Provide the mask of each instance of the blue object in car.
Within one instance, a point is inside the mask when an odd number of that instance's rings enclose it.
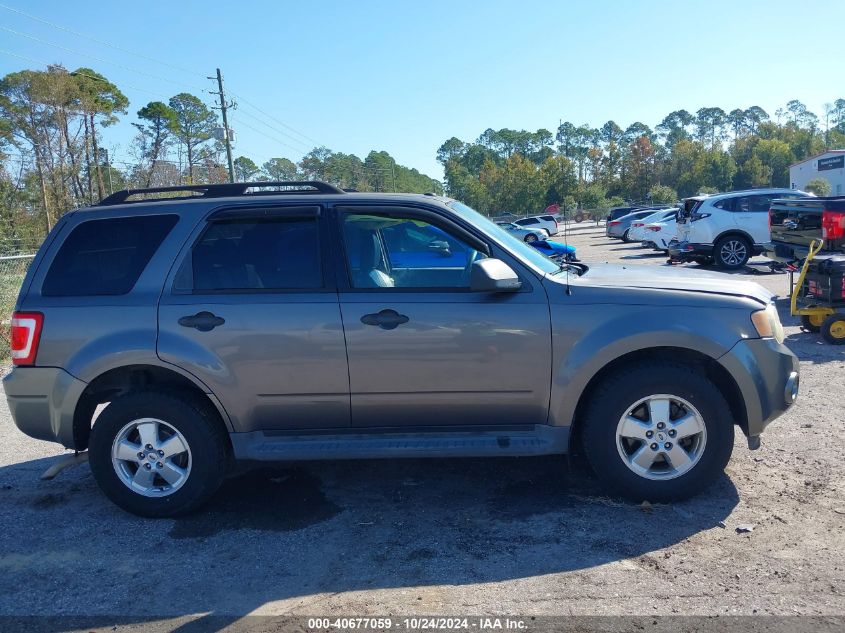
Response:
[[[568,260],[572,260],[575,258],[576,248],[570,245],[557,242],[553,242],[546,240],[536,240],[538,241],[528,243],[533,247],[550,257],[557,258],[563,258]]]

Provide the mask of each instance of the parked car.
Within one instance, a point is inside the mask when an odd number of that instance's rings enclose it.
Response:
[[[542,215],[523,218],[514,221],[514,223],[522,228],[533,229],[540,227],[546,229],[551,237],[557,234],[559,230],[558,220],[552,215]]]
[[[544,228],[540,227],[530,228],[525,228],[512,222],[497,222],[497,225],[503,228],[517,237],[528,243],[536,242],[539,240],[544,240],[550,236],[548,231]]]
[[[713,263],[724,269],[735,269],[743,267],[752,256],[762,254],[766,244],[770,242],[769,209],[773,200],[779,198],[795,199],[810,197],[809,193],[788,189],[769,188],[730,192],[708,196],[698,196],[686,199],[679,213],[677,242],[670,245],[669,254],[675,261],[691,261],[704,264]]]
[[[650,223],[644,227],[644,238],[642,242],[643,246],[667,253],[670,243],[677,238],[677,224],[674,217],[663,222]]]
[[[611,209],[608,214],[606,218],[606,222],[618,219],[631,213],[645,208],[641,206],[623,206],[621,207],[616,207]]]
[[[798,360],[786,347],[771,293],[755,283],[687,269],[557,263],[458,201],[433,195],[350,193],[321,182],[199,185],[116,192],[95,206],[68,212],[59,219],[27,270],[11,322],[12,371],[2,379],[13,421],[26,435],[85,452],[96,482],[115,504],[141,516],[162,517],[187,513],[209,500],[235,461],[468,456],[525,456],[582,451],[607,489],[634,499],[664,502],[696,494],[720,476],[732,453],[736,425],[755,449],[766,426],[794,403],[798,388]],[[433,267],[432,253],[445,263]]]
[[[766,245],[766,256],[781,262],[795,262],[805,259],[812,240],[823,240],[822,252],[840,254],[845,253],[845,197],[834,197],[783,198],[773,200],[769,211],[771,231],[771,242]]]
[[[648,209],[644,210],[639,210],[606,223],[606,237],[621,239],[625,242],[631,242],[630,231],[632,224],[636,221],[651,215],[655,212],[653,209]]]
[[[674,221],[678,210],[674,208],[657,211],[643,218],[632,222],[628,235],[629,241],[636,242],[641,242],[645,239],[646,225],[670,220]]]

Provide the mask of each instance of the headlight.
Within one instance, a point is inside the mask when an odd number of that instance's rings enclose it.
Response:
[[[783,343],[784,339],[784,331],[776,308],[774,304],[770,303],[766,309],[753,312],[751,315],[752,322],[758,334],[762,338],[773,338],[779,343]]]

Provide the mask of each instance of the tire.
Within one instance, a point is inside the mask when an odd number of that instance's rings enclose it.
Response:
[[[582,213],[578,213],[574,216],[573,220],[574,218],[575,223],[580,223],[584,221],[585,217]]]
[[[729,235],[719,239],[714,246],[713,255],[716,265],[720,268],[728,270],[735,270],[744,266],[751,257],[751,245],[747,239],[743,237],[734,235]]]
[[[841,345],[845,344],[845,314],[839,313],[834,313],[825,319],[821,327],[822,336],[828,343],[836,345]]]
[[[801,327],[805,330],[812,333],[819,333],[825,321],[824,317],[816,315],[801,315]]]
[[[222,424],[204,404],[187,394],[152,390],[130,392],[113,400],[98,417],[91,432],[89,447],[89,463],[95,479],[108,498],[122,509],[139,516],[156,518],[179,516],[197,509],[211,497],[223,481],[229,462],[229,442]],[[113,449],[122,438],[126,439],[123,445],[137,451],[138,458],[144,453],[144,459],[137,459],[130,451],[121,453],[129,459],[113,456]],[[139,430],[144,430],[146,440],[154,436],[154,444],[144,446]],[[139,480],[137,473],[147,466],[152,475],[143,475]],[[173,456],[161,457],[161,453],[173,451]],[[168,445],[164,442],[175,438],[179,440]],[[157,422],[136,422],[149,418]]]
[[[526,235],[524,239],[525,243],[530,243],[538,241],[538,236],[533,233],[529,233],[531,234]]]
[[[581,429],[581,438],[585,455],[595,474],[609,490],[635,501],[667,502],[684,499],[699,493],[712,484],[722,473],[730,458],[734,441],[734,421],[729,407],[718,388],[702,374],[684,365],[668,362],[653,362],[617,371],[606,378],[591,395]],[[676,405],[683,404],[689,412],[697,414],[692,420],[701,431],[682,440],[679,435],[681,427],[668,424],[661,431],[657,420],[634,426],[635,432],[643,434],[643,440],[620,439],[620,432],[631,408],[645,399],[657,395],[671,396],[653,400],[656,412],[662,400],[670,399],[671,420],[677,422],[685,412]],[[646,475],[636,472],[632,459],[640,449],[644,449],[642,455],[645,461],[653,458]],[[648,403],[634,410],[640,418],[650,418]],[[668,457],[670,453],[676,456],[679,468],[675,469]],[[690,459],[688,463],[681,459],[680,450]],[[652,432],[651,439],[645,439],[646,432]]]
[[[623,233],[622,238],[621,238],[623,242],[627,243],[631,242],[630,235],[629,237],[630,231],[630,229],[628,229]]]

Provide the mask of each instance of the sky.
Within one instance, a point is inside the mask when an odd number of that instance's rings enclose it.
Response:
[[[823,105],[845,96],[842,68],[841,26],[845,21],[843,0],[654,0],[510,1],[430,0],[421,2],[241,0],[223,3],[203,1],[0,0],[0,74],[57,62],[70,69],[87,65],[111,79],[130,98],[129,114],[105,134],[115,160],[128,160],[135,112],[145,104],[186,90],[211,101],[215,83],[205,78],[222,68],[226,88],[238,104],[229,121],[237,136],[234,156],[245,155],[260,163],[276,155],[296,161],[317,144],[364,158],[371,149],[388,151],[398,162],[440,179],[443,173],[435,150],[452,135],[470,142],[488,128],[555,129],[561,120],[598,126],[611,119],[623,127],[639,120],[653,127],[672,110],[719,106],[727,111],[757,105],[771,113],[796,98],[822,117]],[[9,8],[52,23],[36,21]]]

